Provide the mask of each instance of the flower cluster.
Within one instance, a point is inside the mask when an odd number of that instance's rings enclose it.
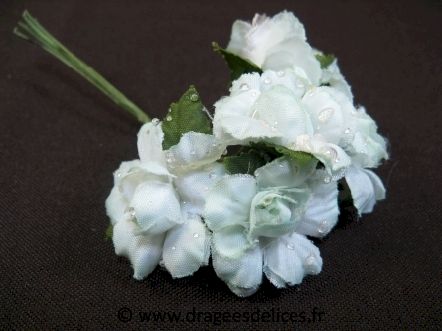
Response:
[[[322,260],[318,249],[309,238],[326,236],[337,223],[339,213],[338,188],[345,182],[351,196],[351,201],[360,214],[371,212],[376,201],[385,198],[385,189],[380,179],[370,170],[388,157],[385,139],[378,134],[376,124],[363,107],[354,107],[351,89],[340,71],[335,58],[312,48],[307,42],[304,27],[292,13],[283,12],[271,18],[257,14],[252,22],[236,21],[233,25],[230,42],[225,50],[214,44],[216,51],[222,55],[231,69],[232,81],[229,94],[216,102],[213,118],[203,105],[197,90],[193,86],[170,109],[163,121],[156,119],[143,125],[138,134],[138,159],[123,163],[114,174],[114,186],[106,202],[106,208],[113,227],[113,240],[116,254],[129,258],[134,270],[134,279],[144,279],[159,263],[175,278],[189,276],[208,263],[210,256],[216,273],[236,295],[245,296],[253,294],[259,287],[264,275],[278,288],[299,284],[306,275],[318,274],[322,267]]]

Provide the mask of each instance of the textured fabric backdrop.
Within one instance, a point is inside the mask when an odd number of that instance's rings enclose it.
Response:
[[[19,1],[1,0],[0,5],[0,269],[0,329],[19,328],[148,329],[206,329],[212,327],[224,329],[312,329],[339,327],[348,329],[441,327],[441,175],[440,166],[442,145],[441,60],[442,7],[440,1],[393,2],[349,1],[234,1],[230,2],[188,1]],[[257,295],[244,299],[234,296],[216,276],[211,267],[202,269],[193,277],[173,281],[168,273],[158,268],[144,282],[133,281],[131,267],[126,259],[115,256],[112,243],[103,239],[108,222],[104,208],[104,201],[112,186],[112,173],[122,161],[137,158],[136,137],[139,125],[78,76],[41,50],[14,37],[11,32],[24,8],[29,9],[42,23],[81,58],[99,71],[151,115],[162,117],[170,104],[193,82],[208,106],[227,92],[228,72],[222,60],[211,51],[211,41],[227,44],[232,23],[236,18],[251,19],[255,12],[274,14],[283,9],[292,10],[306,26],[308,38],[312,45],[337,55],[344,74],[352,85],[357,102],[365,105],[391,143],[391,159],[378,170],[388,190],[387,200],[378,204],[374,212],[357,222],[341,225],[319,244],[324,261],[323,271],[319,276],[309,277],[298,287],[278,291],[266,281]],[[214,326],[208,316],[205,322],[139,322],[138,313],[144,311],[222,313],[268,311],[272,308],[284,312],[311,312],[314,307],[323,312],[321,322],[309,323],[228,322]],[[125,323],[119,320],[117,314],[121,307],[132,309],[132,321]]]

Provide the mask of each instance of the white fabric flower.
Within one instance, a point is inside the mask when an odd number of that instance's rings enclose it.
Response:
[[[372,118],[367,114],[364,108],[356,109],[353,105],[352,101],[347,95],[335,88],[325,87],[312,88],[302,97],[302,104],[310,115],[313,125],[315,134],[324,137],[326,141],[336,144],[345,150],[348,155],[352,158],[352,163],[362,167],[376,167],[382,159],[387,159],[386,143],[384,138],[378,134],[376,125]]]
[[[139,159],[123,162],[114,174],[114,185],[106,201],[106,211],[113,226],[113,241],[116,254],[128,258],[132,264],[134,278],[140,280],[150,274],[158,264],[167,269],[174,278],[190,276],[208,262],[211,253],[215,272],[235,294],[242,297],[251,295],[257,291],[264,275],[278,288],[300,284],[306,275],[318,274],[323,267],[319,249],[307,237],[322,238],[330,232],[339,220],[338,180],[344,177],[350,189],[354,205],[360,214],[371,212],[377,200],[385,199],[385,189],[380,178],[367,168],[375,167],[388,156],[385,139],[378,134],[376,124],[363,107],[355,108],[350,86],[341,73],[336,60],[323,69],[315,55],[321,54],[307,43],[304,27],[292,13],[284,11],[271,18],[257,14],[251,23],[239,20],[234,23],[227,51],[246,59],[262,69],[262,73],[247,73],[232,82],[229,95],[216,101],[213,122],[213,135],[196,132],[182,133],[179,143],[163,151],[164,135],[160,121],[156,119],[142,126],[137,141]],[[249,167],[263,160],[268,163],[255,170],[254,175],[242,174],[227,175],[223,163],[218,162],[229,145],[251,146],[250,154],[228,160],[228,169],[235,169],[236,163]]]
[[[176,174],[182,174],[209,164],[211,164],[219,159],[226,147],[213,136],[207,134],[192,132],[188,132],[183,135],[178,144],[171,147],[166,153],[166,160],[170,171]]]
[[[354,132],[354,137],[352,142],[346,148],[347,152],[352,158],[352,163],[357,166],[365,168],[374,168],[378,166],[382,160],[388,160],[389,156],[387,150],[387,142],[382,136],[378,134],[377,125],[375,121],[367,114],[365,108],[361,106],[354,111],[354,116],[346,123],[350,132]]]
[[[303,70],[311,82],[318,86],[321,75],[320,65],[315,57],[312,49],[307,42],[304,27],[296,17],[290,12],[284,11],[271,18],[269,18],[264,15],[256,15],[251,23],[239,20],[235,21],[232,27],[231,38],[226,50],[250,61],[263,69],[282,70],[288,68],[297,67]]]
[[[230,175],[223,178],[211,189],[206,202],[204,217],[207,225],[213,232],[212,247],[212,258],[216,273],[229,287],[233,292],[240,296],[247,296],[253,294],[261,284],[263,271],[275,286],[283,287],[300,283],[305,275],[320,273],[322,262],[318,249],[302,234],[321,236],[327,233],[335,223],[339,212],[337,208],[337,191],[336,184],[311,183],[309,188],[307,181],[315,170],[317,161],[302,165],[283,156],[255,171],[255,177],[248,175]],[[318,205],[317,201],[325,194],[329,194],[329,198],[324,205]],[[326,229],[321,222],[327,218],[331,220]],[[309,215],[305,212],[308,205]],[[312,230],[316,226],[316,233]]]
[[[323,162],[329,172],[338,178],[339,171],[350,165],[351,159],[338,144],[345,131],[342,116],[327,126],[318,131],[318,118],[324,122],[329,119],[323,119],[322,108],[317,109],[318,105],[310,105],[305,93],[309,81],[295,70],[288,69],[279,73],[269,70],[260,75],[256,73],[243,75],[237,80],[232,83],[229,96],[221,98],[215,105],[214,128],[214,135],[226,144],[241,144],[245,145],[251,142],[264,141],[284,146],[292,150],[309,152]],[[334,128],[335,121],[339,126]],[[336,102],[332,105],[340,106]]]
[[[331,64],[326,67],[321,69],[320,85],[324,85],[329,86],[336,89],[343,93],[353,102],[353,95],[351,87],[345,78],[343,74],[342,74],[338,65],[338,60],[335,58]],[[322,51],[314,50],[314,55],[323,55]]]
[[[297,233],[314,237],[321,238],[327,235],[334,227],[338,221],[338,217],[340,213],[338,202],[338,190],[336,182],[325,183],[321,180],[309,179],[309,186],[311,189],[311,194],[309,199],[306,204],[305,211],[295,229]]]
[[[165,234],[153,235],[139,235],[139,226],[131,219],[128,217],[120,219],[114,226],[113,231],[113,241],[116,254],[128,258],[130,261],[134,270],[133,277],[138,280],[142,280],[144,278],[154,270],[160,260],[162,254],[162,250]]]
[[[303,89],[298,90],[295,82],[301,79],[291,70],[284,74],[288,76],[286,80],[281,80],[275,72],[269,71],[262,75],[255,73],[242,75],[238,80],[234,81],[230,90],[230,96],[222,98],[215,103],[214,134],[228,143],[247,143],[254,140],[263,139],[286,146],[290,144],[299,134],[311,134],[313,130],[309,116],[299,103],[299,96],[303,94]]]
[[[107,212],[114,226],[113,237],[116,253],[129,258],[134,269],[134,278],[142,279],[148,275],[160,261],[174,277],[183,277],[192,274],[202,265],[207,265],[210,253],[210,234],[203,222],[200,215],[205,202],[203,192],[211,187],[218,178],[224,174],[224,167],[212,161],[219,158],[224,148],[216,142],[214,136],[190,132],[185,134],[177,145],[165,152],[162,148],[163,133],[160,124],[155,122],[143,125],[138,134],[138,148],[140,159],[122,163],[120,167],[114,174],[115,185],[106,201]]]
[[[175,186],[181,198],[183,207],[187,212],[200,215],[203,211],[206,199],[207,193],[212,186],[216,182],[226,173],[223,165],[219,163],[213,163],[206,166],[188,172],[174,179]]]
[[[369,170],[354,166],[352,166],[347,170],[345,179],[350,189],[354,205],[357,209],[359,214],[372,212],[374,206],[377,200],[385,199],[386,192],[381,180],[376,174]]]

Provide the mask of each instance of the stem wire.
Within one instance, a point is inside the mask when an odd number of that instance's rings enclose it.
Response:
[[[134,116],[140,123],[145,123],[151,120],[145,112],[129,99],[99,73],[78,58],[51,34],[26,10],[22,13],[22,19],[18,22],[17,26],[14,30],[14,34],[23,39],[39,46],[79,74],[93,85],[119,106]]]

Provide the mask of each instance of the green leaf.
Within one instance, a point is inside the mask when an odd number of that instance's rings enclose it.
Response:
[[[266,142],[260,142],[258,143],[252,143],[248,146],[242,146],[238,155],[228,156],[224,157],[223,160],[224,165],[227,171],[232,174],[253,174],[256,169],[261,167],[279,157],[286,156],[298,162],[299,166],[310,166],[312,161],[317,160],[314,156],[308,153],[299,151],[294,151],[282,146]]]
[[[111,224],[110,223],[105,232],[105,238],[106,242],[108,240],[112,240],[113,234],[113,225]]]
[[[299,151],[294,151],[287,148],[283,146],[267,142],[262,142],[258,143],[252,143],[251,146],[255,149],[260,150],[266,153],[273,159],[283,156],[287,156],[299,162],[301,166],[309,164],[315,157],[311,154],[305,152]]]
[[[187,91],[182,95],[178,102],[171,104],[169,112],[164,120],[163,119],[162,129],[164,133],[163,148],[165,150],[177,144],[180,140],[182,135],[190,131],[210,134],[212,132],[211,127],[211,121],[204,110],[205,108],[202,103],[199,95],[195,87],[192,84]]]
[[[213,50],[221,55],[224,59],[228,66],[230,70],[231,77],[231,81],[238,79],[242,74],[247,73],[251,73],[256,72],[261,74],[262,70],[256,65],[248,60],[234,54],[219,46],[219,44],[215,42],[212,43]]]
[[[331,65],[335,59],[335,56],[331,54],[316,54],[315,56],[318,61],[319,61],[321,68],[322,69],[324,69]]]
[[[275,145],[275,147],[276,151],[282,154],[298,161],[301,165],[309,163],[315,158],[313,155],[305,152],[299,151],[294,151],[282,146]]]
[[[264,165],[268,162],[265,156],[261,152],[251,148],[246,152],[244,152],[239,155],[233,156],[228,156],[223,158],[223,163],[227,171],[231,174],[253,174],[256,169]]]

